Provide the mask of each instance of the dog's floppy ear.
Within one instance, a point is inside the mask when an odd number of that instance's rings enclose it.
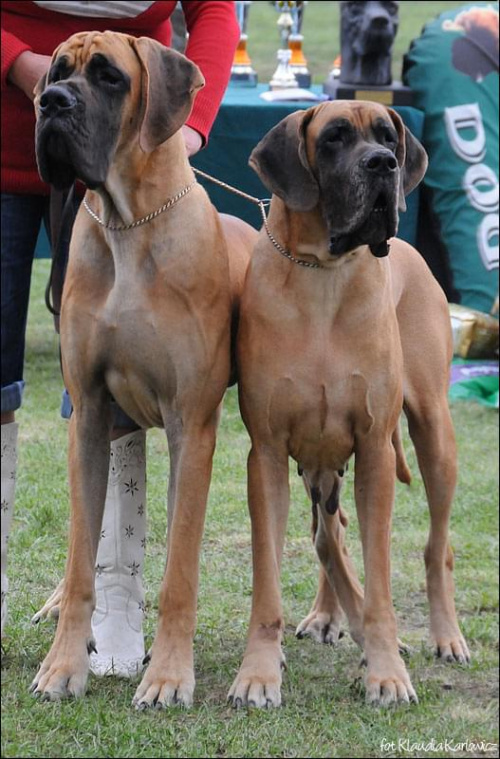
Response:
[[[142,119],[139,135],[140,145],[144,152],[150,152],[178,131],[188,118],[197,90],[204,86],[205,82],[200,69],[183,55],[148,38],[141,37],[132,42],[141,64],[142,70]]]
[[[405,196],[409,194],[419,183],[425,174],[428,163],[427,153],[421,144],[404,124],[398,113],[389,107],[388,112],[398,133],[398,146],[396,151],[396,155],[401,173],[399,192],[399,210],[404,211],[406,210]]]
[[[267,188],[283,200],[290,209],[296,211],[310,211],[319,203],[319,187],[311,171],[306,153],[305,130],[313,114],[313,109],[303,110],[289,115],[268,132],[251,153],[249,163]]]

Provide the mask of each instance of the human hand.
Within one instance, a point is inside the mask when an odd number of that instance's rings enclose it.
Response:
[[[197,131],[186,125],[184,125],[181,130],[185,143],[187,153],[188,157],[192,156],[198,152],[202,146],[203,141],[201,135]]]
[[[34,53],[30,51],[25,51],[18,56],[10,68],[8,75],[8,80],[23,91],[30,100],[34,100],[34,88],[40,78],[48,71],[51,61],[51,57]]]

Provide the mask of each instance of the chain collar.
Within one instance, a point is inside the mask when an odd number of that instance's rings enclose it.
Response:
[[[278,250],[280,254],[297,265],[307,268],[315,269],[324,268],[320,263],[306,261],[296,258],[288,251],[279,244],[270,231],[264,205],[264,201],[260,201],[259,204],[265,228],[268,236],[274,247]]]
[[[126,231],[145,224],[155,218],[162,213],[170,208],[183,197],[188,194],[197,182],[195,181],[185,187],[173,197],[168,200],[165,204],[155,211],[142,218],[127,225],[115,226],[105,223],[89,206],[85,197],[83,201],[83,204],[89,215],[103,227],[111,231]]]
[[[200,176],[217,185],[259,206],[262,216],[264,225],[269,238],[272,243],[279,252],[290,261],[306,268],[325,268],[320,264],[301,260],[294,257],[278,243],[270,231],[268,224],[265,208],[270,204],[270,200],[265,200],[256,198],[202,171],[193,167],[193,171]]]

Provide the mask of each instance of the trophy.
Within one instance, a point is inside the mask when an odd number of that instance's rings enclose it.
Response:
[[[280,14],[277,24],[280,29],[281,47],[277,52],[278,66],[270,82],[270,89],[277,89],[303,87],[311,87],[311,78],[302,49],[303,36],[301,32],[305,2],[290,2],[279,0],[273,3],[276,9]]]
[[[235,8],[238,21],[240,28],[240,39],[235,54],[232,67],[230,80],[234,84],[249,86],[257,86],[258,76],[252,65],[252,62],[247,50],[247,44],[248,38],[247,29],[249,8],[251,4],[251,0],[244,0],[235,2]]]
[[[294,24],[288,39],[288,46],[292,53],[290,62],[290,66],[297,80],[299,87],[305,88],[309,88],[312,82],[312,78],[307,66],[307,61],[304,55],[302,47],[303,41],[302,28],[305,8],[307,1],[292,3],[292,16]]]

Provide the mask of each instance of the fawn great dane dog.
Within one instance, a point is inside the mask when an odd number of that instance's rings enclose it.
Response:
[[[396,476],[410,482],[397,424],[404,408],[428,497],[431,527],[425,554],[431,633],[440,657],[466,662],[470,654],[458,627],[454,605],[453,558],[448,539],[448,524],[456,478],[455,438],[447,402],[449,365],[453,350],[446,298],[419,254],[408,244],[395,238],[399,209],[405,209],[405,197],[420,181],[428,164],[425,152],[395,111],[375,103],[334,101],[289,115],[268,133],[251,154],[250,163],[273,195],[267,227],[262,230],[250,263],[241,302],[238,343],[240,408],[252,442],[248,465],[249,505],[252,523],[254,570],[252,611],[246,653],[228,698],[236,705],[279,706],[281,685],[283,620],[279,579],[289,500],[288,459],[295,459],[312,500],[314,544],[321,563],[319,590],[311,612],[297,632],[331,640],[337,636],[340,608],[346,612],[352,637],[365,651],[367,701],[384,704],[417,699],[399,651],[390,580],[390,529]],[[345,517],[339,505],[339,492],[347,462],[355,454],[354,490],[362,542],[365,573],[364,596],[344,544]]]
[[[185,57],[149,39],[108,32],[74,34],[55,51],[49,72],[36,88],[37,158],[42,179],[62,189],[78,178],[89,188],[85,197],[92,215],[81,206],[74,225],[62,302],[61,343],[64,378],[74,406],[69,435],[69,471],[71,507],[69,554],[55,640],[32,685],[32,691],[51,700],[84,693],[92,647],[91,620],[94,602],[94,570],[108,474],[111,395],[140,427],[165,427],[170,455],[167,564],[160,594],[159,622],[149,665],[133,699],[137,707],[192,703],[194,686],[193,653],[200,548],[219,408],[231,374],[231,336],[248,259],[257,232],[233,217],[220,217],[192,173],[180,129],[188,116],[197,90],[204,84],[200,70]]]

